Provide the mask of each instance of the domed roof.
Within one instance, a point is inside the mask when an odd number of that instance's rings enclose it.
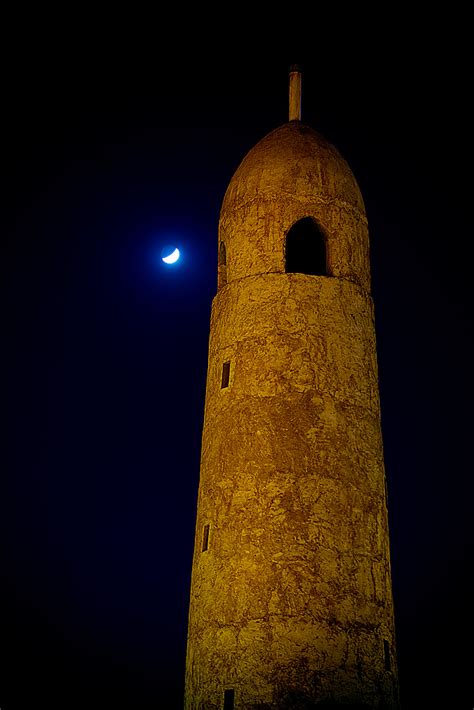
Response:
[[[324,237],[328,275],[348,279],[370,290],[369,248],[367,222],[363,201],[358,185],[348,165],[336,149],[314,130],[297,120],[293,120],[268,134],[246,155],[229,183],[221,208],[219,223],[220,274],[218,280],[219,287],[241,278],[266,273],[286,273],[286,237],[292,227],[303,219],[311,218]]]
[[[296,120],[294,120],[279,127],[267,135],[252,148],[243,160],[232,178],[225,195],[222,207],[224,213],[229,209],[235,209],[256,199],[273,199],[277,196],[290,195],[303,199],[320,199],[325,202],[333,199],[349,205],[365,214],[363,200],[357,183],[347,163],[335,148],[313,129]]]

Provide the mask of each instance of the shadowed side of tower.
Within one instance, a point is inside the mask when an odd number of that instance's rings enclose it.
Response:
[[[290,122],[273,131],[250,151],[233,177],[224,198],[219,225],[218,290],[212,308],[199,493],[189,618],[185,706],[190,710],[217,708],[303,708],[343,705],[396,708],[398,697],[387,516],[373,311],[371,296],[367,222],[360,192],[349,167],[332,145],[299,121],[297,86],[296,99],[290,95]]]

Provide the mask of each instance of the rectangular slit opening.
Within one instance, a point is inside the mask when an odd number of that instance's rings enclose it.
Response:
[[[384,650],[385,670],[387,671],[391,671],[391,667],[390,646],[388,640],[384,640]]]
[[[203,529],[202,542],[202,552],[206,551],[208,550],[209,542],[209,535],[210,525],[206,524]]]
[[[224,692],[224,707],[223,705],[224,710],[233,710],[234,708],[234,700],[235,696],[234,689],[226,689]]]
[[[222,374],[221,384],[221,388],[226,388],[229,386],[230,372],[230,361],[228,361],[223,363]]]

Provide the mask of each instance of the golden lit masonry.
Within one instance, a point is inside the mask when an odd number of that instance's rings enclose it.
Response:
[[[341,707],[398,708],[398,686],[373,306],[370,291],[369,239],[364,204],[354,176],[339,152],[311,128],[301,123],[301,73],[293,66],[290,75],[290,121],[267,135],[247,154],[230,182],[222,204],[217,247],[218,291],[212,305],[207,383],[187,648],[185,706],[187,710]]]

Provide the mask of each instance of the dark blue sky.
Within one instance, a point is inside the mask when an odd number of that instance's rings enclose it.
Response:
[[[238,60],[231,46],[206,54],[205,43],[187,44],[172,56],[134,38],[85,42],[80,34],[33,45],[19,37],[5,85],[4,165],[7,181],[2,237],[5,296],[3,371],[6,411],[1,529],[3,551],[1,595],[3,670],[0,699],[1,710],[34,707],[181,708],[186,630],[206,369],[210,306],[216,288],[218,214],[227,183],[248,149],[287,118],[287,69],[296,59],[304,67],[303,119],[336,145],[353,168],[365,199],[369,220],[386,464],[388,476],[393,573],[402,696],[406,709],[440,703],[453,708],[471,707],[472,570],[472,368],[473,356],[470,186],[468,177],[472,148],[466,105],[467,70],[460,40],[446,57],[445,44],[459,33],[440,22],[436,34],[402,29],[344,44],[311,45],[303,40],[297,56],[253,43]],[[183,251],[183,261],[174,269],[165,269],[158,261],[161,247],[172,241]]]

